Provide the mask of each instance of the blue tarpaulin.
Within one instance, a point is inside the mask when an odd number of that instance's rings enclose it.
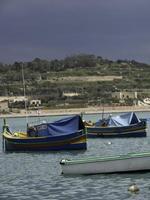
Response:
[[[108,122],[108,126],[127,126],[132,124],[136,124],[136,123],[140,122],[140,121],[134,112],[129,112],[131,113],[128,113],[112,117],[109,118]]]
[[[44,123],[34,126],[34,134],[32,130],[32,135],[35,134],[37,136],[54,136],[65,135],[77,132],[78,131],[84,129],[84,125],[80,116],[78,115],[73,116],[67,117],[57,121],[50,123]]]
[[[94,124],[96,125],[94,126],[100,126],[115,127],[128,126],[132,124],[135,124],[141,121],[139,119],[134,112],[130,112],[128,113],[127,113],[115,116],[109,116],[108,119],[104,119],[100,120]]]

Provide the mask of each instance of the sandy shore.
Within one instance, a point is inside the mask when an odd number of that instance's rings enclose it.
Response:
[[[62,109],[51,109],[47,110],[31,111],[27,111],[27,114],[25,110],[20,110],[20,113],[14,113],[4,114],[0,114],[0,118],[15,117],[23,117],[27,116],[31,117],[38,116],[52,116],[63,115],[78,114],[82,114],[80,113],[86,114],[90,114],[103,113],[103,109],[105,113],[125,112],[133,112],[131,111],[138,112],[146,112],[150,111],[150,106],[120,106],[118,107],[104,107],[106,108],[100,107],[96,107],[80,108]]]

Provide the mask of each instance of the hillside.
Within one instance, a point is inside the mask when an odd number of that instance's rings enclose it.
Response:
[[[22,65],[24,70],[25,83],[26,87],[26,95],[34,99],[42,99],[42,105],[46,107],[57,107],[55,106],[64,107],[64,106],[71,107],[78,107],[97,104],[107,104],[109,105],[119,103],[118,99],[112,97],[112,92],[127,91],[129,92],[134,91],[138,91],[138,98],[149,97],[150,85],[150,65],[134,61],[122,60],[113,61],[111,60],[105,59],[99,56],[79,54],[81,55],[74,55],[61,60],[54,60],[48,61],[37,58],[30,62],[16,62],[13,64],[0,64],[0,96],[23,96],[22,71]],[[66,96],[64,94],[68,94],[70,93],[78,95]],[[126,104],[132,104],[129,98]]]

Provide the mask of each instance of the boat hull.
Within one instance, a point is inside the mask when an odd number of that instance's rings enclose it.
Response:
[[[62,168],[62,173],[65,174],[71,175],[84,174],[94,174],[117,173],[127,172],[142,171],[150,171],[150,153],[144,153],[142,154],[129,154],[122,156],[111,157],[103,159],[98,158],[90,160],[87,159],[78,161],[71,162],[62,160],[60,163]]]
[[[49,151],[68,150],[74,150],[85,149],[87,148],[86,139],[86,134],[81,133],[83,132],[78,132],[65,137],[66,136],[58,137],[33,137],[21,138],[15,137],[5,134],[3,135],[4,141],[4,147],[5,151]]]
[[[113,127],[86,127],[87,129],[87,133],[88,137],[94,138],[95,137],[146,137],[146,122],[144,121],[142,121],[137,124],[134,124],[129,126]]]

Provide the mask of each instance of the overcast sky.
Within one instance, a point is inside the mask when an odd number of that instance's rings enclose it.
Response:
[[[57,58],[64,58],[69,55],[81,53],[94,54],[106,58],[115,60],[122,59],[136,60],[142,62],[150,63],[150,0],[0,0],[0,62],[7,63],[12,63],[16,61],[30,61],[37,57],[50,60]]]

